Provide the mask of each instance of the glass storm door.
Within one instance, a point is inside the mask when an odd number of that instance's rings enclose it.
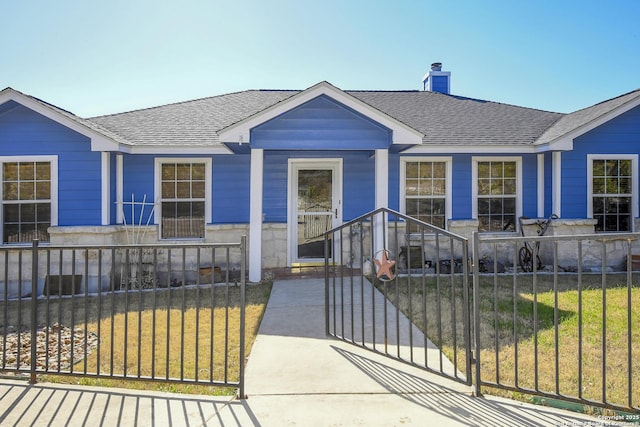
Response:
[[[340,179],[338,162],[301,162],[293,162],[292,185],[292,206],[294,211],[290,218],[290,228],[292,264],[299,264],[323,262],[325,254],[324,233],[336,225],[341,215],[340,208],[339,185]],[[333,242],[329,242],[329,257],[332,257],[333,247]]]

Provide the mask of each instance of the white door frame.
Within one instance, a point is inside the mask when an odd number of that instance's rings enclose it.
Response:
[[[298,186],[298,171],[302,170],[317,169],[323,169],[332,170],[332,189],[333,207],[334,211],[332,227],[342,224],[342,200],[343,184],[342,180],[343,170],[343,158],[291,158],[288,162],[288,178],[287,229],[288,247],[287,256],[287,265],[291,266],[296,263],[314,263],[321,260],[309,259],[299,260],[297,256],[297,217],[298,213],[297,208]],[[333,252],[335,257],[335,249]]]

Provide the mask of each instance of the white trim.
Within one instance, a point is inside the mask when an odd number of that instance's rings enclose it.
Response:
[[[180,145],[162,146],[121,146],[119,151],[126,154],[142,154],[165,155],[189,155],[193,156],[228,155],[235,153],[223,144],[212,143],[211,145],[185,146]]]
[[[635,231],[635,220],[639,215],[638,198],[639,193],[638,184],[639,180],[638,175],[638,154],[587,154],[587,218],[593,219],[593,160],[632,160],[632,206],[631,231]]]
[[[208,157],[180,158],[173,158],[161,157],[154,159],[154,202],[157,203],[154,212],[154,224],[159,225],[162,217],[161,190],[161,165],[167,163],[205,163],[205,224],[210,224],[212,220],[212,159]]]
[[[467,144],[455,145],[433,144],[426,143],[414,146],[402,151],[402,154],[433,155],[436,154],[474,154],[478,153],[495,154],[514,154],[518,155],[525,154],[534,154],[548,151],[548,147],[544,146],[524,145],[484,144],[472,145]]]
[[[6,162],[50,162],[50,206],[51,210],[50,215],[50,222],[52,227],[59,225],[58,224],[58,189],[59,185],[58,174],[58,155],[37,155],[33,156],[29,155],[21,156],[0,156],[0,184],[2,184],[3,178],[1,170],[2,170],[2,164]],[[2,185],[0,185],[0,205],[4,199]],[[0,225],[4,223],[3,213],[4,209],[0,209]],[[0,242],[4,241],[3,230],[3,226],[0,230]]]
[[[110,223],[110,175],[110,152],[101,152],[101,197],[102,201],[101,214],[101,225],[109,225]]]
[[[116,154],[116,208],[117,206],[116,215],[116,224],[123,224],[124,222],[123,196],[123,184],[124,180],[123,173],[124,169],[123,166],[123,154]]]
[[[472,156],[472,218],[477,220],[478,218],[477,204],[478,200],[478,162],[516,162],[516,218],[515,230],[518,230],[518,218],[522,217],[523,184],[522,179],[523,175],[522,166],[522,157],[518,156],[502,156],[496,157],[486,156]],[[492,234],[496,234],[499,232],[489,232]]]
[[[364,102],[343,91],[327,82],[321,82],[315,85],[255,114],[228,127],[219,132],[220,141],[227,143],[237,143],[241,141],[250,141],[250,133],[251,129],[276,117],[321,95],[325,95],[382,125],[392,130],[394,144],[422,144],[423,134]]]
[[[316,261],[314,260],[298,260],[296,253],[297,243],[297,202],[298,189],[297,186],[297,175],[298,171],[311,169],[315,168],[320,169],[332,170],[333,174],[332,193],[332,202],[333,206],[337,211],[337,217],[333,215],[333,227],[337,226],[341,224],[343,215],[342,209],[343,205],[343,158],[288,158],[287,198],[287,235],[288,239],[287,250],[287,265],[291,266],[295,262]]]
[[[400,189],[399,193],[400,197],[400,212],[406,215],[406,162],[444,162],[446,168],[445,177],[446,181],[445,208],[445,228],[449,219],[452,219],[452,156],[400,156],[400,174],[399,178],[400,184]]]
[[[544,159],[545,155],[540,152],[537,156],[537,217],[540,218],[544,217],[544,195],[545,197],[544,188],[545,181],[544,172],[545,174]]]
[[[562,188],[561,178],[562,170],[562,152],[552,152],[552,184],[553,188],[552,197],[552,213],[561,218],[561,206],[562,196],[561,198]]]
[[[388,150],[384,149],[375,149],[375,208],[388,208],[389,180],[389,163]]]
[[[264,149],[251,149],[250,179],[250,216],[249,239],[249,280],[253,282],[258,282],[261,280],[262,268],[262,234],[263,212],[263,183],[264,153]]]

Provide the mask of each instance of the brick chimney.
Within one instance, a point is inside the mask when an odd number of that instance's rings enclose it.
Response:
[[[451,73],[449,72],[442,71],[442,62],[435,62],[431,64],[431,69],[423,78],[423,90],[427,91],[438,92],[446,94],[450,94],[450,83]]]

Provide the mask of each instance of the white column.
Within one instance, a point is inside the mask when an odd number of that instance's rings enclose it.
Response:
[[[110,210],[111,206],[110,201],[110,152],[101,152],[101,202],[102,206],[101,223],[103,225],[110,225]]]
[[[542,219],[545,215],[544,210],[544,178],[544,154],[542,153],[537,155],[537,217]]]
[[[552,205],[552,213],[558,215],[556,216],[561,217],[561,169],[561,152],[552,152],[552,166],[553,182]]]
[[[124,224],[123,194],[123,154],[117,154],[116,157],[116,224]]]
[[[375,209],[388,207],[388,196],[389,176],[388,167],[389,163],[388,156],[388,150],[384,149],[375,149]],[[384,222],[382,220],[383,216],[376,216],[377,219],[374,222],[374,250],[376,253],[384,248],[384,239],[383,239],[385,231],[383,226]],[[384,216],[386,219],[386,214]]]
[[[251,156],[250,195],[250,219],[249,242],[249,280],[253,282],[257,282],[261,280],[262,243],[262,222],[263,200],[263,149],[251,149]]]

